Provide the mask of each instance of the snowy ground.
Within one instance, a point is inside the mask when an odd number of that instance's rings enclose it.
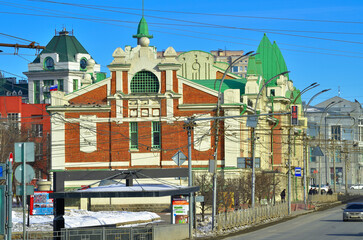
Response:
[[[83,210],[71,210],[66,212],[64,216],[65,222],[65,227],[69,228],[91,226],[95,226],[113,224],[120,224],[134,223],[138,221],[143,222],[149,222],[158,221],[161,217],[155,213],[149,212],[137,212],[115,211],[106,211],[94,212]],[[53,215],[47,216],[30,216],[30,225],[27,229],[27,231],[53,231]],[[12,211],[13,232],[21,232],[23,229],[23,216],[21,211]]]

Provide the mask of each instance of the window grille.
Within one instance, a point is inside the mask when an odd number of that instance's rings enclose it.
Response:
[[[132,79],[131,81],[130,88],[132,93],[158,93],[159,91],[159,83],[158,79],[152,72],[146,71],[141,71],[137,73],[136,73]]]

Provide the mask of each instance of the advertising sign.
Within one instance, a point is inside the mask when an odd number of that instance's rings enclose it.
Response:
[[[172,201],[172,208],[173,214],[172,223],[175,224],[187,224],[188,222],[189,204],[188,197],[186,196],[173,196]]]
[[[49,198],[49,193],[52,193],[52,191],[36,191],[35,190],[34,195],[30,196],[30,215],[53,215],[53,199]]]

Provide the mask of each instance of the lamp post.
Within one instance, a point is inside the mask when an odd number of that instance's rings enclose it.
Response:
[[[254,116],[254,118],[252,122],[254,123],[251,125],[252,131],[251,135],[252,145],[252,182],[251,198],[251,207],[254,208],[255,206],[255,129],[257,126],[258,116]],[[260,90],[257,95],[255,104],[254,109],[254,114],[256,114],[257,105],[260,95],[265,87],[269,83],[274,79],[282,75],[289,73],[289,71],[284,71],[286,72],[283,72],[274,76],[264,83],[264,84],[260,89]]]
[[[307,150],[306,135],[306,131],[304,134],[304,155],[303,159],[304,169],[303,177],[304,185],[304,203],[306,209],[307,203],[307,166]],[[310,99],[305,107],[304,112],[304,117],[308,117],[306,115],[308,107],[309,107],[311,102],[318,96],[323,93],[332,90],[330,89],[325,89],[317,93]]]
[[[327,165],[327,156],[326,158],[327,151],[326,146],[327,148],[326,139],[326,117],[324,117],[324,116],[328,109],[337,104],[341,103],[343,101],[337,101],[339,102],[332,101],[325,107],[322,113],[319,125],[319,145],[320,147],[321,137],[321,127],[323,116],[325,119],[325,127],[324,132],[325,150],[325,159],[326,179],[326,183],[328,182],[327,177],[328,176],[327,173],[328,166]],[[319,194],[321,190],[321,183],[322,185],[321,179],[322,181],[321,168],[321,158],[319,158],[319,176],[318,174],[319,180]]]
[[[213,187],[213,192],[212,213],[212,231],[215,227],[215,217],[217,210],[217,162],[218,158],[217,154],[218,154],[219,132],[219,120],[221,104],[221,91],[223,82],[229,70],[236,62],[241,60],[247,57],[255,55],[259,53],[251,54],[255,51],[250,51],[234,60],[227,68],[224,73],[219,86],[217,101],[216,118],[214,123],[215,127],[215,145],[214,158]],[[214,89],[216,84],[216,83],[217,79],[214,84]]]

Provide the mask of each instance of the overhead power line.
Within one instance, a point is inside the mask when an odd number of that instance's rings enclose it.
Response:
[[[355,44],[363,44],[363,42],[349,41],[347,40],[318,37],[302,35],[293,34],[287,33],[283,33],[275,31],[266,31],[257,29],[249,28],[235,27],[215,24],[199,22],[194,21],[190,21],[183,19],[179,19],[163,17],[148,15],[143,15],[147,17],[160,19],[172,21],[184,22],[196,24],[200,25],[211,26],[221,28],[244,30],[260,32],[264,32],[272,34],[276,34],[297,37],[315,39],[319,40],[332,41],[348,43]],[[37,1],[65,5],[74,6],[78,7],[91,9],[104,11],[118,13],[126,14],[131,15],[135,15],[139,16],[142,14],[135,13],[125,12],[112,9],[106,9],[98,7],[92,7],[91,5],[79,4],[68,3],[52,1],[44,0],[34,0]],[[28,0],[31,1],[35,1],[33,0]]]
[[[89,6],[96,7],[100,7],[116,9],[122,9],[139,11],[144,10],[144,11],[157,12],[173,13],[182,14],[197,15],[214,16],[225,17],[246,18],[258,19],[273,20],[293,21],[314,22],[339,23],[346,24],[363,24],[363,22],[357,21],[349,21],[337,20],[315,19],[307,19],[291,18],[271,17],[261,16],[239,15],[226,14],[208,13],[196,12],[174,11],[150,9],[131,8],[123,7],[110,6],[100,5],[96,5],[86,4]],[[27,1],[38,2],[44,2],[57,3],[62,4],[59,2],[44,0],[29,0]]]

